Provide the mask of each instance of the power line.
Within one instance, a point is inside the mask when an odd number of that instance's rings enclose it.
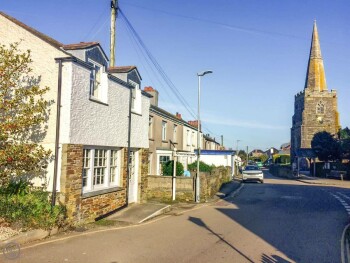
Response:
[[[148,58],[152,63],[155,68],[161,76],[167,85],[180,102],[182,104],[192,117],[196,118],[196,115],[188,103],[167,75],[163,69],[159,64],[145,44],[130,22],[126,17],[121,9],[119,9],[121,16],[124,20],[127,25],[130,29],[135,38],[145,52]]]

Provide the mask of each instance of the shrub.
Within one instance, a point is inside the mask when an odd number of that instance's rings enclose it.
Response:
[[[22,181],[18,182],[19,183],[14,182],[7,185],[8,186],[0,188],[0,215],[7,222],[23,229],[33,229],[38,228],[49,229],[55,226],[59,226],[63,225],[65,217],[65,208],[61,204],[51,208],[50,199],[50,193],[39,189],[39,190],[32,189]]]
[[[199,163],[199,170],[202,172],[210,172],[208,173],[212,172],[213,168],[215,168],[215,165],[209,165],[201,161]],[[188,169],[191,171],[195,171],[197,168],[197,162],[195,162],[193,163],[188,165]]]
[[[172,160],[169,161],[163,164],[162,169],[164,177],[165,176],[171,176],[173,175],[173,171],[174,161]],[[181,162],[176,162],[176,176],[182,176],[184,173],[184,168]]]

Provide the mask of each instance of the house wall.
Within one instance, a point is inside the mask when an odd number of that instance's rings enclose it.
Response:
[[[203,154],[200,156],[200,160],[206,163],[206,164],[218,166],[230,166],[231,168],[232,164],[233,156],[231,155],[207,155]]]
[[[65,62],[63,67],[65,74],[62,98],[64,98],[62,105],[61,125],[62,131],[60,141],[64,143],[90,145],[107,146],[127,147],[128,135],[128,122],[129,98],[130,90],[107,78],[107,74],[103,74],[101,84],[106,91],[107,104],[97,102],[89,99],[90,81],[90,70],[83,67],[73,62]],[[148,148],[149,143],[147,132],[149,112],[149,99],[142,95],[142,115],[132,114],[131,133],[131,147],[136,148]],[[71,73],[68,72],[71,68]]]
[[[50,149],[54,153],[55,142],[56,112],[57,87],[58,81],[58,63],[56,63],[55,58],[60,57],[68,57],[69,55],[44,41],[38,37],[4,17],[0,14],[0,44],[7,46],[12,43],[19,42],[19,49],[23,51],[30,50],[31,52],[31,58],[33,62],[29,66],[33,69],[32,74],[41,78],[40,84],[41,88],[46,86],[50,88],[49,92],[45,96],[46,99],[53,102],[49,108],[49,116],[46,133],[42,140],[42,144],[46,149]],[[52,188],[53,169],[54,165],[52,160],[48,165],[47,174],[47,188],[51,190]],[[43,182],[37,179],[36,183],[39,185]]]
[[[182,138],[183,130],[182,132],[183,126],[180,121],[172,119],[172,118],[161,115],[155,111],[151,110],[150,115],[153,119],[153,127],[152,138],[149,138],[149,152],[153,155],[150,161],[151,167],[150,174],[155,175],[159,175],[158,170],[159,155],[165,151],[169,151],[166,153],[171,155],[170,159],[173,159],[172,154],[174,147],[170,142],[171,141],[174,143],[177,150],[182,150],[183,142],[183,136]],[[162,139],[162,121],[166,121],[167,124],[166,129],[166,139],[164,142]],[[174,125],[178,125],[177,126],[176,140],[173,135],[173,131]]]

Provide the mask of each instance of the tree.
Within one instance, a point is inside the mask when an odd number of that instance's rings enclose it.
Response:
[[[322,161],[339,160],[341,151],[339,142],[329,133],[325,131],[321,132],[319,132],[315,134],[311,142],[311,146],[318,158],[318,159]]]
[[[342,159],[350,159],[350,129],[347,127],[343,129],[340,129],[338,135],[340,142],[341,151],[341,155]]]
[[[48,109],[50,102],[43,98],[49,89],[48,87],[40,87],[40,78],[33,75],[30,66],[32,61],[30,57],[30,51],[23,52],[19,50],[19,43],[15,43],[7,47],[0,44],[0,185],[5,185],[12,179],[30,179],[44,175],[48,159],[52,155],[50,151],[44,149],[39,143],[45,135],[45,123],[48,118]]]
[[[243,150],[239,150],[238,155],[241,159],[244,163],[245,162],[247,158],[247,155],[245,151]]]

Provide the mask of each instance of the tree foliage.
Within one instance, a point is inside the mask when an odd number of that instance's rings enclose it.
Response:
[[[325,131],[321,132],[319,132],[315,134],[311,142],[311,146],[317,156],[319,160],[323,161],[338,160],[340,159],[340,156],[341,150],[339,142],[329,133]]]
[[[25,177],[28,179],[38,176],[42,176],[45,170],[44,168],[50,155],[50,151],[45,150],[39,143],[45,135],[45,128],[44,124],[48,118],[48,109],[50,102],[45,100],[44,96],[50,88],[46,87],[40,87],[40,78],[33,75],[30,67],[31,61],[30,51],[23,52],[19,50],[19,42],[8,46],[0,45],[0,184],[8,183],[12,179],[18,179]]]
[[[162,169],[164,177],[165,176],[173,176],[173,172],[174,162],[175,161],[171,160],[163,164]],[[176,176],[182,176],[184,173],[184,168],[181,162],[176,162]]]
[[[215,166],[216,165],[211,165],[204,163],[206,162],[199,161],[199,168],[200,172],[211,172]],[[192,162],[194,163],[188,164],[188,168],[190,171],[194,171],[197,170],[197,162]]]
[[[347,126],[346,128],[342,129],[339,130],[338,136],[340,140],[341,154],[342,159],[350,159],[350,130]]]

